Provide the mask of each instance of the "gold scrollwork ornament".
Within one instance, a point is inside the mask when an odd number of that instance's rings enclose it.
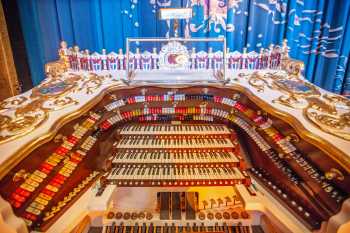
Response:
[[[340,181],[343,181],[345,177],[344,176],[341,171],[335,168],[331,168],[330,170],[325,173],[325,175],[326,179],[331,180],[336,179]]]
[[[260,75],[256,72],[254,72],[248,79],[248,83],[253,87],[257,89],[258,92],[263,92],[266,85],[268,88],[269,84],[268,81],[265,79]]]
[[[350,140],[350,112],[348,112],[338,115],[334,115],[323,113],[311,108],[307,108],[309,109],[304,110],[304,114],[308,119],[322,130],[338,137],[342,138],[346,140]]]

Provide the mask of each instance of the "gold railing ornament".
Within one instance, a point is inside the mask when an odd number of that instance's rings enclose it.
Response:
[[[338,179],[336,180],[342,181],[344,180],[344,176],[341,171],[336,168],[331,168],[330,170],[325,173],[325,175],[326,179],[331,180]]]

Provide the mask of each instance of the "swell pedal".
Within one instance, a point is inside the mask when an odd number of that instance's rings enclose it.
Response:
[[[185,210],[186,216],[186,220],[195,220],[196,218],[196,213],[198,205],[198,192],[186,192],[185,195],[185,206],[186,212]]]

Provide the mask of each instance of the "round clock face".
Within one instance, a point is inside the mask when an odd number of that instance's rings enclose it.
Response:
[[[185,55],[181,54],[173,53],[169,53],[167,59],[169,65],[172,66],[182,66],[186,63],[188,62],[188,58]]]
[[[187,67],[189,62],[189,56],[187,48],[182,44],[176,41],[171,41],[164,45],[163,45],[161,50],[159,54],[159,65],[160,69],[175,69],[173,68],[179,69],[183,69]]]

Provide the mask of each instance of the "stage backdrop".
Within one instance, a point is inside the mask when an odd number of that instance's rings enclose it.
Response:
[[[116,51],[120,48],[125,48],[125,38],[130,37],[164,37],[168,31],[168,25],[164,22],[158,20],[157,14],[158,8],[169,7],[193,7],[193,18],[188,22],[181,22],[185,29],[180,34],[188,34],[193,37],[211,37],[226,36],[228,47],[232,50],[242,51],[242,47],[247,47],[249,52],[253,50],[259,51],[261,47],[268,47],[271,43],[280,45],[284,37],[288,39],[292,57],[304,61],[306,69],[305,74],[308,80],[324,88],[337,93],[350,93],[350,66],[348,60],[350,48],[350,0],[344,0],[29,0],[18,0],[20,14],[33,81],[36,86],[44,77],[43,67],[46,62],[57,59],[57,51],[60,40],[66,40],[70,45],[77,45],[81,48],[100,52],[104,47],[108,51]]]

